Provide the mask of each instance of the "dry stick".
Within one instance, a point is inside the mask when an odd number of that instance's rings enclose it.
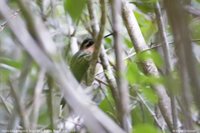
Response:
[[[12,113],[10,109],[9,109],[4,98],[1,96],[0,95],[1,102],[2,100],[3,105],[5,108],[5,109],[8,113],[10,116]]]
[[[200,97],[200,86],[198,72],[196,66],[196,61],[193,54],[192,48],[192,44],[189,32],[187,17],[187,15],[180,1],[176,0],[164,0],[164,5],[166,9],[167,13],[172,29],[174,37],[175,43],[175,49],[178,59],[178,68],[181,80],[182,94],[182,99],[184,103],[185,106],[183,112],[184,116],[184,128],[189,129],[193,129],[194,126],[192,120],[190,106],[190,100],[188,97],[189,89],[190,87],[193,93],[193,97],[198,110],[200,110],[199,95]]]
[[[36,129],[38,119],[39,115],[39,111],[41,103],[41,98],[42,90],[44,85],[45,71],[44,69],[41,69],[39,73],[38,80],[36,86],[34,90],[33,105],[33,111],[32,109],[33,114],[32,121],[32,127],[30,128],[35,129]]]
[[[48,110],[50,121],[50,128],[53,132],[54,128],[54,121],[53,106],[53,93],[52,95],[53,91],[53,81],[52,76],[51,78],[48,74],[47,76],[47,80],[48,90],[47,94],[48,93],[46,97],[47,100]]]
[[[145,41],[145,40],[142,34],[136,19],[132,11],[128,2],[124,0],[122,0],[123,5],[122,7],[123,19],[129,35],[133,44],[135,44],[134,47],[136,51],[136,52],[140,52],[149,48]],[[167,94],[165,88],[162,84],[155,84],[157,85],[153,85],[153,88],[157,94],[159,98],[159,107],[164,118],[168,126],[171,131],[173,130],[172,123],[171,112],[171,108],[169,96]],[[145,69],[146,73],[156,77],[160,77],[159,73],[154,63],[151,59],[146,60],[148,61],[143,61],[144,71]]]
[[[161,29],[158,31],[160,32],[161,40],[164,43],[161,45],[163,50],[164,55],[164,59],[166,67],[165,66],[167,77],[168,77],[166,85],[166,89],[167,87],[169,91],[170,90],[171,105],[172,113],[173,126],[174,130],[176,130],[178,129],[177,124],[178,120],[177,115],[177,111],[175,103],[176,102],[174,94],[174,91],[172,91],[176,88],[171,88],[170,84],[173,82],[173,78],[171,74],[172,70],[172,64],[170,58],[169,47],[169,43],[167,39],[167,35],[164,22],[162,15],[160,5],[158,1],[155,5],[155,10],[157,22],[159,28],[157,29]]]
[[[200,10],[195,8],[191,6],[186,6],[184,9],[189,13],[198,17],[200,17]]]
[[[139,53],[147,52],[148,51],[159,47],[163,45],[157,45],[155,46],[154,46],[150,48],[144,50]],[[134,52],[130,54],[123,59],[126,60],[136,55],[138,53]]]
[[[20,118],[18,114],[17,110],[14,110],[10,116],[7,126],[7,130],[11,130],[16,129],[22,126],[19,126]]]
[[[100,57],[104,72],[105,75],[111,89],[111,91],[113,98],[115,102],[115,105],[118,106],[118,101],[120,100],[118,90],[117,91],[117,86],[115,78],[111,67],[109,63],[108,56],[107,56],[105,48],[104,48],[102,44],[102,47]],[[118,112],[117,115],[119,115]]]
[[[112,5],[111,3],[112,9],[112,20],[114,35],[114,48],[115,52],[116,60],[117,79],[117,84],[119,95],[120,100],[118,101],[119,103],[119,107],[118,107],[120,123],[122,127],[127,133],[131,132],[131,120],[129,106],[129,91],[127,82],[124,77],[125,77],[124,72],[125,74],[125,65],[123,61],[122,54],[123,54],[122,49],[122,45],[120,32],[121,28],[120,26],[121,8],[121,1],[112,1]]]
[[[60,62],[59,58],[51,58],[44,53],[31,36],[25,27],[25,26],[21,18],[17,18],[15,22],[9,22],[8,24],[14,34],[21,43],[26,51],[28,52],[40,67],[48,71],[46,72],[51,75],[58,84],[60,84],[60,89],[63,93],[66,100],[69,104],[77,113],[82,115],[85,121],[85,124],[90,131],[95,132],[107,132],[124,133],[124,131],[118,126],[104,113],[95,106],[92,104],[88,104],[91,102],[88,97],[84,94],[83,90],[79,86],[77,82],[70,71],[68,70],[66,64],[65,66],[62,59]],[[9,8],[5,2],[6,1],[0,1],[0,12],[5,19],[8,19]],[[40,25],[40,32],[46,32],[46,29],[44,27],[41,29],[42,24],[41,21],[36,24]],[[46,36],[41,36],[41,38],[47,40]],[[45,41],[43,45],[47,45]],[[18,27],[15,27],[17,23]],[[51,40],[51,37],[47,39]],[[70,81],[71,82],[66,82],[66,81]],[[49,51],[46,52],[50,53]],[[33,21],[36,19],[32,20]]]
[[[95,9],[94,4],[94,0],[88,0],[87,7],[88,5],[88,9],[90,20],[92,23],[91,27],[92,27],[93,38],[97,38],[96,37],[99,31],[98,21],[96,17]]]
[[[91,85],[94,80],[95,72],[96,65],[100,54],[102,41],[103,40],[103,36],[105,28],[106,22],[106,4],[105,0],[100,0],[102,14],[101,12],[101,25],[100,30],[97,37],[95,39],[95,48],[94,53],[93,53],[91,62],[87,73],[89,74],[87,81],[87,84],[90,85]]]
[[[88,3],[88,9],[90,17],[90,21],[94,22],[92,24],[93,38],[96,38],[97,34],[98,36],[99,27],[97,22],[97,20],[98,22],[97,17],[95,13],[94,2],[93,0],[89,0]],[[108,78],[108,73],[113,76],[112,79],[114,79],[114,78],[111,68],[109,69],[110,70],[106,69],[106,71],[108,70],[109,72],[106,72],[105,75],[107,80],[110,81],[109,83],[111,87],[111,91],[113,95],[113,89],[115,94],[116,94],[116,85],[113,84],[115,84],[113,80],[112,82],[110,78]],[[100,56],[101,61],[104,62],[106,61],[104,60],[109,60],[106,57],[106,52],[104,52],[105,50],[104,45],[101,45]],[[105,66],[105,62],[104,64],[102,64],[103,66],[104,71],[106,67],[107,68],[107,66]],[[111,34],[113,33],[109,34],[103,37],[105,38],[111,35],[113,35]],[[104,18],[106,20],[105,16],[106,14],[106,10],[104,13]],[[108,101],[110,104],[111,105],[112,105],[110,101],[108,99]],[[114,100],[116,97],[116,95],[114,95]],[[113,110],[115,109],[113,108],[115,107],[111,106]],[[100,20],[104,21],[102,20],[103,18]],[[105,97],[107,97],[106,94]],[[103,93],[105,94],[104,91]],[[110,64],[106,64],[108,65]],[[116,100],[115,101],[116,103]]]
[[[27,116],[28,117],[26,114],[28,113],[25,112],[25,108],[23,104],[22,106],[21,100],[17,93],[16,92],[16,88],[15,90],[10,80],[9,83],[9,84],[11,91],[12,94],[14,99],[15,99],[15,103],[16,107],[15,108],[17,109],[17,113],[18,112],[22,122],[22,125],[25,130],[29,129],[29,124]]]

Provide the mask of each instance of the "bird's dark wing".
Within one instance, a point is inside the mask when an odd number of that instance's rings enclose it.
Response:
[[[89,65],[92,55],[91,53],[82,51],[80,51],[76,53],[73,57],[71,61],[70,66],[71,70],[78,82],[82,82],[81,81],[86,73],[88,69]]]

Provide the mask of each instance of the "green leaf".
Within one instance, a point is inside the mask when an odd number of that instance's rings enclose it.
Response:
[[[19,69],[21,68],[22,64],[19,62],[15,60],[8,58],[4,57],[0,57],[0,63],[3,64],[7,65],[11,67],[13,67]]]
[[[134,13],[141,29],[143,35],[146,41],[147,42],[151,41],[153,37],[157,31],[158,30],[156,25],[155,22],[154,22],[146,17],[145,15],[135,11]]]
[[[137,54],[136,55],[139,61],[147,61],[148,59],[152,59],[153,61],[156,65],[156,66],[161,67],[163,65],[163,61],[161,57],[156,51],[152,50],[146,50],[148,51],[144,51]]]
[[[152,90],[153,89],[147,86],[146,87],[142,89],[142,92],[147,100],[151,103],[153,104],[157,104],[158,102],[158,97],[154,91]]]
[[[147,109],[143,104],[137,104],[137,105],[131,112],[131,117],[134,124],[135,125],[141,124],[141,123],[145,124],[143,123],[149,124],[154,123],[154,119],[150,113]]]
[[[104,44],[106,49],[110,48],[112,45],[112,38],[105,38],[104,41],[105,39],[105,44]]]
[[[143,74],[138,67],[137,64],[132,62],[133,63],[128,63],[128,67],[127,74],[126,76],[128,80],[131,84],[138,83],[139,83],[141,78],[142,78]]]
[[[115,111],[115,105],[114,100],[110,91],[110,89],[108,89],[108,91],[106,93],[106,98],[104,98],[104,100],[99,104],[99,108],[103,110],[105,112],[110,116],[115,119],[117,118],[115,118],[116,114],[115,116],[116,109]]]
[[[38,122],[38,124],[45,125],[49,124],[50,123],[49,120],[49,116],[47,106],[42,106],[42,108],[40,110]]]
[[[196,39],[200,38],[200,25],[199,21],[200,19],[198,18],[193,19],[190,23],[190,25],[189,25],[191,30],[192,36],[192,38]],[[198,41],[194,42],[200,44],[200,42]]]
[[[135,126],[134,125],[133,132],[134,133],[161,133],[161,131],[159,129],[152,125],[148,124],[140,124]]]
[[[65,0],[64,2],[64,6],[66,13],[67,11],[75,22],[81,15],[86,4],[87,0]]]
[[[132,48],[133,46],[132,42],[129,40],[131,39],[125,38],[124,37],[124,41],[128,48]]]
[[[132,3],[135,4],[137,8],[141,11],[146,14],[149,13],[153,13],[154,11],[154,3],[158,0],[132,0],[131,4]]]

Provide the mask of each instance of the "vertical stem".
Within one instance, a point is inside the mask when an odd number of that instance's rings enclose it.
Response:
[[[127,30],[131,40],[136,51],[136,52],[140,52],[149,49],[148,45],[147,45],[140,29],[139,25],[133,12],[129,6],[129,4],[127,1],[123,0],[122,1],[122,10],[123,20],[125,24]],[[171,109],[171,105],[169,96],[168,96],[164,86],[161,84],[154,84],[152,85],[154,90],[158,96],[159,98],[159,108],[167,124],[171,131],[173,130],[172,126]],[[148,59],[148,60],[142,62],[144,69],[144,71],[148,74],[159,78],[160,76],[160,75],[157,68],[152,59]]]
[[[192,86],[196,89],[197,89],[194,95],[194,97],[199,94],[199,86],[198,82],[196,82],[198,78],[195,76],[197,76],[197,72],[195,72],[195,69],[194,60],[192,56],[193,55],[191,46],[191,42],[189,32],[186,16],[186,14],[182,6],[178,0],[164,0],[164,5],[166,9],[170,24],[171,24],[175,42],[175,48],[178,59],[178,68],[181,80],[182,94],[182,99],[185,105],[183,109],[184,118],[183,123],[184,121],[184,128],[187,129],[193,129],[192,118],[191,119],[190,105],[189,107],[190,100],[188,96],[190,87],[190,82],[194,83],[194,87],[192,83]],[[198,102],[197,105],[200,105]],[[193,81],[188,81],[191,80]]]
[[[100,30],[95,40],[95,48],[94,53],[93,53],[91,62],[88,70],[88,74],[87,85],[91,85],[94,80],[95,72],[96,64],[98,60],[100,54],[102,41],[103,41],[103,36],[105,28],[106,22],[106,4],[105,0],[100,0],[101,8],[101,25]]]
[[[34,90],[33,105],[33,112],[32,110],[33,115],[31,128],[34,129],[38,128],[37,127],[37,124],[39,115],[39,111],[41,103],[40,99],[41,100],[42,87],[43,89],[45,74],[45,70],[42,69],[39,73],[38,80],[36,86]]]
[[[54,119],[53,116],[54,118],[53,113],[53,106],[52,93],[53,89],[52,91],[53,87],[53,79],[49,76],[47,76],[48,91],[47,99],[48,111],[49,109],[48,113],[49,111],[50,124],[50,128],[53,132],[54,126]]]
[[[131,130],[131,124],[129,110],[129,91],[128,87],[127,82],[125,79],[125,74],[124,76],[125,70],[125,65],[123,61],[123,51],[121,39],[120,30],[121,26],[120,28],[121,7],[121,1],[117,0],[113,1],[112,2],[112,17],[114,36],[114,47],[116,59],[117,80],[117,86],[119,90],[119,95],[120,99],[119,103],[120,109],[119,107],[120,115],[120,123],[123,129],[125,129],[126,132],[130,132]]]
[[[89,15],[92,25],[93,38],[97,38],[96,37],[99,31],[98,20],[97,19],[97,15],[95,13],[94,0],[88,0],[88,4],[87,2],[88,7]]]
[[[157,21],[158,26],[161,38],[163,44],[162,47],[164,55],[165,67],[166,71],[166,75],[168,76],[166,85],[166,89],[167,87],[169,91],[170,89],[171,106],[172,114],[173,126],[174,130],[177,130],[177,122],[178,120],[177,115],[177,111],[175,103],[175,98],[173,89],[172,87],[174,86],[170,86],[170,83],[172,83],[173,78],[171,74],[173,67],[172,69],[172,64],[170,59],[169,48],[169,43],[167,39],[167,37],[164,21],[162,15],[160,5],[158,1],[155,5],[155,10]]]

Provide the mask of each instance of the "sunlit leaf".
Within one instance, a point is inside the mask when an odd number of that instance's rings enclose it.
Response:
[[[131,4],[132,2],[135,6],[136,5],[137,8],[144,13],[153,13],[154,11],[154,3],[158,1],[156,0],[132,0]]]
[[[105,38],[105,45],[104,43],[106,50],[108,47],[109,49],[112,44],[112,38]]]
[[[136,63],[128,63],[127,77],[128,81],[132,84],[137,83],[139,82],[140,78],[142,75],[142,74],[139,69]]]
[[[147,86],[144,88],[142,88],[142,94],[144,94],[145,98],[150,102],[153,104],[157,104],[158,102],[158,97],[154,91],[153,90],[153,89]]]
[[[134,12],[135,15],[141,29],[142,33],[143,34],[146,41],[149,42],[157,31],[157,27],[155,23],[150,19],[146,19],[148,18],[143,14],[142,14],[139,12]]]
[[[134,125],[133,132],[134,133],[161,133],[161,131],[159,129],[152,125],[148,124],[140,124],[135,126]]]
[[[130,39],[128,38],[124,38],[124,41],[128,48],[132,48],[133,46],[133,45]]]
[[[160,55],[160,53],[159,55],[156,51],[152,50],[146,50],[148,51],[141,52],[136,55],[139,60],[142,61],[147,61],[148,59],[152,59],[153,61],[156,65],[156,66],[161,67],[163,65],[163,61]]]

